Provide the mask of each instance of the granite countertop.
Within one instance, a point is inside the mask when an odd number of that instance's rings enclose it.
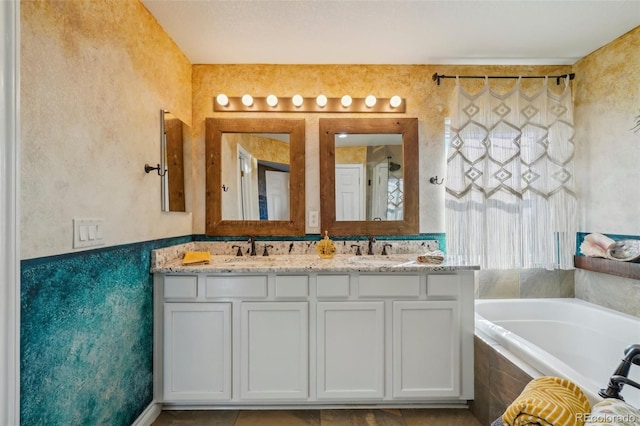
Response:
[[[437,265],[420,263],[416,262],[417,254],[400,254],[385,256],[380,255],[368,256],[355,256],[351,254],[339,254],[330,259],[321,259],[318,255],[304,254],[290,254],[292,255],[254,256],[247,256],[211,255],[211,264],[201,265],[182,265],[181,257],[162,261],[152,266],[151,272],[156,273],[267,273],[271,272],[284,273],[337,272],[412,272],[438,271],[449,272],[463,270],[478,270],[479,266],[467,266],[457,265],[445,262]]]

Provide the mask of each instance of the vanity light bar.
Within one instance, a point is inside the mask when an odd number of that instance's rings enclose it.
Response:
[[[406,103],[404,99],[397,95],[390,98],[376,98],[373,94],[364,98],[353,98],[348,95],[334,98],[321,95],[317,97],[304,97],[300,95],[281,98],[271,95],[264,97],[253,97],[246,95],[239,97],[231,97],[224,94],[219,94],[214,99],[214,112],[286,112],[327,113],[404,113],[406,109]],[[253,102],[248,102],[249,97]]]

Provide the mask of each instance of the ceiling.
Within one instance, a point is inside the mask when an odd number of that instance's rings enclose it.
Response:
[[[640,25],[640,0],[500,0],[496,1],[476,0],[253,0],[140,0],[193,64],[404,64],[569,65],[639,25]]]

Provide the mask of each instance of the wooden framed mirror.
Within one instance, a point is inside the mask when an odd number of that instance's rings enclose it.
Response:
[[[406,235],[419,233],[418,130],[418,118],[336,118],[338,119],[319,119],[321,216],[321,232],[327,231],[332,235]]]
[[[206,151],[206,234],[225,236],[284,236],[305,235],[305,121],[301,119],[229,119],[207,118],[205,139]]]
[[[183,122],[168,111],[160,110],[161,134],[161,162],[158,167],[165,172],[161,178],[161,210],[167,212],[186,212],[185,189],[185,174],[184,153],[190,133],[190,128]]]

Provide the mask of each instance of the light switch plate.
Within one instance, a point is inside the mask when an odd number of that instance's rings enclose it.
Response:
[[[73,218],[73,248],[80,248],[104,245],[104,219],[100,218]]]

